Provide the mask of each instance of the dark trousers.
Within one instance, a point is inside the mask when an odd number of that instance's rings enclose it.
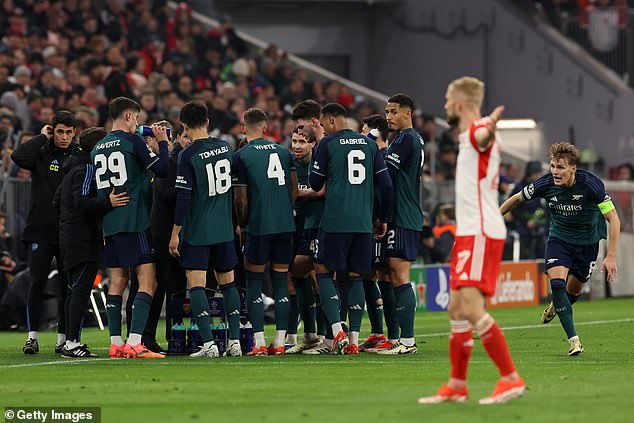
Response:
[[[84,314],[88,304],[92,288],[97,272],[98,265],[97,262],[84,262],[72,267],[67,271],[68,285],[68,297],[66,301],[66,339],[74,341],[79,341]]]
[[[65,317],[65,305],[67,293],[67,284],[65,274],[63,270],[61,256],[59,246],[55,244],[37,243],[31,243],[29,250],[28,265],[31,277],[27,299],[27,331],[38,331],[41,323],[41,318],[43,298],[44,292],[50,271],[53,258],[56,259],[58,270],[58,298],[57,302],[58,308],[58,333],[65,333],[66,326]]]

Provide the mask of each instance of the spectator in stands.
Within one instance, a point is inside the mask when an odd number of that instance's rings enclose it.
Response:
[[[616,176],[616,180],[634,181],[634,166],[630,163],[622,163],[624,164],[620,164],[617,168]]]

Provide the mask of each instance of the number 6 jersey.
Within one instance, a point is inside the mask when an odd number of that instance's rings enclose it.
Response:
[[[150,217],[148,199],[149,180],[147,169],[159,162],[160,157],[150,151],[145,141],[141,136],[120,130],[116,130],[109,133],[100,141],[96,144],[91,153],[91,160],[95,167],[95,177],[99,198],[108,197],[114,187],[116,193],[126,192],[130,200],[127,205],[115,208],[106,213],[103,218],[103,235],[107,236],[127,232],[142,232],[150,228]],[[160,146],[162,156],[164,148],[167,163],[167,143],[161,141]]]
[[[310,172],[326,178],[326,191],[325,206],[320,226],[324,231],[334,233],[372,233],[373,224],[372,219],[374,192],[374,176],[387,170],[383,156],[379,152],[375,142],[357,132],[346,129],[334,133],[324,138],[319,142],[312,160]]]

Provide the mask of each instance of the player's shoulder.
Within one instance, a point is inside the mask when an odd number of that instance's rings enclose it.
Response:
[[[604,184],[602,180],[591,172],[583,169],[578,169],[576,172],[576,182],[586,189],[592,192],[597,192],[602,193],[604,190]]]
[[[180,162],[189,161],[195,153],[199,151],[202,147],[202,143],[198,142],[193,142],[185,148],[178,153],[178,161]]]

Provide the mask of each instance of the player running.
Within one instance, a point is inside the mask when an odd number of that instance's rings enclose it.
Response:
[[[546,200],[552,217],[545,255],[545,262],[553,299],[542,315],[542,323],[549,323],[557,315],[569,341],[569,356],[576,356],[584,351],[574,326],[572,306],[578,299],[595,266],[598,252],[599,240],[606,237],[605,221],[609,222],[609,230],[607,254],[600,269],[607,271],[609,283],[617,278],[616,254],[620,230],[620,221],[614,205],[601,180],[590,172],[576,168],[580,155],[574,145],[564,142],[550,146],[550,165],[551,173],[541,177],[505,201],[500,208],[502,214],[508,213],[524,201],[542,198]]]
[[[203,343],[200,350],[193,353],[190,357],[219,357],[218,347],[214,342],[211,330],[210,308],[205,290],[208,269],[213,269],[223,296],[223,304],[228,323],[229,340],[225,354],[229,356],[242,356],[239,340],[240,318],[240,299],[234,280],[233,269],[238,261],[234,243],[234,228],[232,216],[231,166],[233,150],[225,141],[208,136],[208,110],[204,104],[191,102],[184,105],[180,113],[180,120],[188,137],[194,142],[179,154],[176,183],[178,191],[174,224],[169,245],[170,254],[178,258],[186,272],[189,288],[192,313],[195,318]]]
[[[505,108],[499,105],[487,118],[481,118],[480,110],[484,94],[484,84],[474,77],[463,77],[451,82],[447,90],[445,107],[449,124],[459,126],[459,151],[456,173],[456,202],[457,234],[451,257],[449,318],[451,326],[449,349],[451,372],[449,380],[435,395],[418,399],[420,404],[433,404],[445,402],[465,402],[468,398],[466,379],[468,363],[473,345],[472,329],[475,328],[486,351],[498,369],[501,377],[491,395],[479,401],[480,404],[504,403],[523,394],[526,388],[523,380],[518,374],[512,361],[504,335],[494,319],[485,310],[485,297],[494,295],[506,234],[505,223],[498,209],[497,193],[500,159],[500,141],[495,132],[495,126]]]

